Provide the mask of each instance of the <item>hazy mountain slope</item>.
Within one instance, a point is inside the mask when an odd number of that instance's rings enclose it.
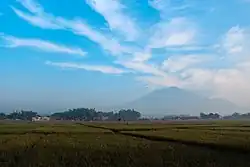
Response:
[[[172,114],[186,114],[199,115],[200,112],[217,112],[221,114],[230,114],[234,112],[240,112],[243,110],[236,105],[228,101],[221,99],[211,99],[204,97],[198,95],[192,92],[174,87],[157,90],[150,93],[145,96],[124,105],[124,107],[129,108],[133,108],[145,114],[165,115]]]

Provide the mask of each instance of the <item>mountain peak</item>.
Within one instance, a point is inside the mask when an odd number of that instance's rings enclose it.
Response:
[[[152,93],[158,92],[161,93],[165,93],[170,92],[168,93],[173,92],[177,92],[182,91],[180,88],[176,87],[167,87],[165,88],[157,89],[151,92]]]
[[[169,87],[167,87],[160,89],[157,90],[181,90],[181,88],[173,86]]]
[[[182,90],[180,88],[175,86],[170,86],[172,87],[168,87],[165,89],[178,90]]]
[[[186,114],[199,115],[199,113],[203,112],[207,113],[211,112],[226,113],[232,113],[237,112],[241,109],[234,104],[229,102],[225,102],[225,100],[221,99],[213,99],[205,98],[194,93],[188,90],[183,89],[176,87],[166,87],[168,88],[159,89],[155,90],[144,96],[128,104],[127,103],[127,107],[133,108],[145,114],[163,114],[167,115],[172,114]]]

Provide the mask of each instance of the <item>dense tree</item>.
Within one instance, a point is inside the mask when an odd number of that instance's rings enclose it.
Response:
[[[203,119],[219,119],[221,116],[217,113],[211,113],[207,114],[203,113],[200,113],[200,118]]]
[[[95,109],[83,108],[79,108],[77,109],[71,109],[67,111],[60,113],[55,113],[51,115],[51,118],[55,119],[66,120],[88,120],[86,121],[94,120],[94,118],[98,116],[98,114]]]
[[[6,117],[6,116],[4,113],[0,113],[0,120],[4,120]]]
[[[124,110],[126,109],[123,109],[118,112],[120,113],[118,113],[120,118],[127,121],[138,120],[141,116],[141,114],[133,109],[132,110],[130,109]]]
[[[106,112],[96,111],[95,109],[83,108],[80,108],[76,109],[71,109],[67,111],[60,113],[55,113],[51,115],[52,120],[53,119],[62,120],[83,120],[87,121],[96,120],[102,120],[104,117],[108,119],[106,120],[119,120],[117,119],[124,120],[137,120],[141,115],[140,113],[134,110],[129,109],[127,110],[121,110],[117,113],[111,112]]]
[[[234,113],[231,115],[222,117],[225,119],[250,119],[250,113],[242,114],[238,113]]]
[[[58,120],[82,120],[86,121],[99,120],[109,120],[118,121],[116,120],[125,121],[129,121],[138,120],[141,116],[141,114],[133,109],[123,109],[117,112],[106,112],[98,111],[97,112],[95,108],[79,108],[75,109],[70,109],[64,112],[55,113],[51,115],[51,119]],[[6,115],[2,113],[0,113],[0,119],[4,119],[19,120],[32,120],[32,117],[34,117],[38,116],[36,112],[28,111],[24,111],[16,112],[16,111]]]
[[[8,115],[7,116],[8,119],[12,119],[14,120],[18,119],[23,120],[32,120],[32,116],[33,117],[37,116],[37,113],[36,112],[28,111],[22,111],[18,112],[13,112]]]

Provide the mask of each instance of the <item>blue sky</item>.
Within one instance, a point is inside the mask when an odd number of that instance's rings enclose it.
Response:
[[[59,2],[55,0],[0,0],[0,81],[0,99],[3,103],[13,105],[13,108],[28,108],[40,110],[54,110],[66,107],[114,105],[134,99],[154,89],[170,86],[175,86],[205,93],[212,97],[219,97],[224,98],[243,106],[249,105],[250,93],[250,37],[250,22],[248,18],[250,14],[250,0],[229,0],[225,1],[211,0],[129,0],[63,0]]]

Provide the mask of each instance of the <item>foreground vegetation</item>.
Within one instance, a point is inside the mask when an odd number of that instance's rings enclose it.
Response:
[[[178,167],[192,167],[196,166],[207,167],[236,167],[241,167],[250,166],[250,153],[249,149],[250,133],[250,123],[223,121],[225,122],[189,122],[185,123],[181,122],[165,123],[149,123],[145,124],[139,123],[81,123],[65,123],[61,122],[55,123],[0,123],[0,167],[14,166],[16,167],[43,166],[65,167],[76,166],[96,166],[135,167],[146,166],[159,167],[163,166]],[[220,150],[209,146],[212,143],[219,147],[222,146]],[[192,143],[200,143],[198,146]],[[174,139],[171,143],[169,139]]]

